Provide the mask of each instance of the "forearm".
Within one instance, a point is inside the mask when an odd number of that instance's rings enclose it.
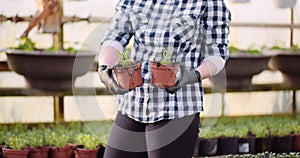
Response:
[[[218,56],[210,56],[206,57],[200,66],[195,69],[200,72],[201,76],[201,79],[205,79],[206,78],[211,77],[217,74],[224,68],[225,64],[226,61],[222,58]]]
[[[108,42],[104,42],[104,44],[102,46],[101,51],[99,57],[99,65],[116,65],[119,61],[119,53],[123,52],[123,48],[121,44],[115,41],[106,41]]]

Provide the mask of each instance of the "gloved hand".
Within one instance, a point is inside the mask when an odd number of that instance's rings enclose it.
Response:
[[[181,65],[180,66],[180,71],[181,71],[179,80],[177,82],[174,86],[167,88],[166,89],[167,92],[173,94],[179,90],[179,89],[188,84],[191,84],[196,83],[201,81],[201,74],[196,70],[194,70],[190,71],[186,70],[185,66]]]
[[[105,65],[100,65],[102,66],[99,66],[98,72],[100,79],[102,82],[111,93],[116,94],[124,94],[130,91],[119,86],[117,82],[113,76],[113,69]]]

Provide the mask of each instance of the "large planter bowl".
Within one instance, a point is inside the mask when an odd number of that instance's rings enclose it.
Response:
[[[267,69],[268,65],[268,62],[271,56],[270,55],[256,54],[251,54],[244,52],[240,52],[242,53],[232,53],[229,58],[226,62],[225,67],[226,72],[227,88],[234,89],[248,89],[251,87],[252,83],[252,78],[253,76],[258,74]],[[213,82],[216,86],[219,83],[223,83],[224,77],[216,75],[218,76],[214,77]]]
[[[283,79],[283,83],[289,85],[300,85],[300,68],[299,70],[300,65],[299,60],[300,62],[300,51],[293,53],[286,53],[278,54],[272,57],[269,62],[269,66],[271,70],[277,70],[281,72],[282,74]]]
[[[79,76],[83,75],[92,69],[94,64],[94,59],[96,55],[96,52],[89,51],[74,53],[70,53],[63,51],[50,52],[46,51],[27,51],[21,50],[7,49],[6,52],[8,65],[11,70],[21,75],[23,75],[29,87],[34,88],[49,90],[63,90],[72,89],[72,86],[74,86],[75,79]]]

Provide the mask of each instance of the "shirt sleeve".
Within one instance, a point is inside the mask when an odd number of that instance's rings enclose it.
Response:
[[[211,1],[207,1],[207,5],[203,14],[202,22],[203,32],[203,37],[204,57],[211,56],[219,56],[223,58],[224,59],[228,59],[229,54],[228,53],[228,47],[229,23],[231,20],[231,14],[227,7],[226,6],[223,0],[209,0]]]
[[[125,48],[129,42],[129,41],[132,36],[132,28],[129,16],[130,6],[128,5],[130,5],[128,0],[120,0],[116,6],[115,13],[110,27],[104,38],[101,43],[101,45],[106,41],[114,41],[118,42]]]

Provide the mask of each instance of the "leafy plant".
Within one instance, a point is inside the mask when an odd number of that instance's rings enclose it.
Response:
[[[244,126],[245,127],[242,126],[240,127],[237,129],[236,128],[237,136],[240,138],[246,138],[248,136],[249,130],[248,128]]]
[[[269,136],[270,134],[270,133],[266,125],[263,124],[265,123],[258,123],[252,127],[251,132],[252,133],[258,138],[264,138]]]
[[[162,49],[162,53],[160,55],[160,59],[159,63],[164,64],[171,64],[172,62],[172,55],[173,49],[172,47],[168,49],[164,48]]]
[[[249,49],[243,50],[234,46],[229,46],[228,50],[230,53],[243,52],[244,52],[252,54],[261,54],[263,49],[266,47],[264,46],[263,46],[257,49],[253,47],[253,45],[248,48]]]
[[[123,53],[119,52],[120,59],[119,64],[124,67],[129,66],[131,64],[130,53],[130,49],[126,49]]]
[[[29,144],[27,144],[31,147],[42,147],[44,145],[44,141],[43,136],[39,131],[31,131],[27,133],[27,139]]]
[[[228,51],[231,53],[240,51],[242,50],[234,46],[229,46]]]
[[[216,136],[216,130],[213,128],[207,127],[205,128],[201,128],[198,136],[201,138],[209,139],[217,137]]]
[[[13,149],[20,150],[24,149],[26,147],[27,143],[27,142],[26,138],[22,135],[17,135],[14,134],[10,135],[5,143],[6,144],[11,148]]]
[[[35,49],[35,47],[36,43],[32,41],[29,37],[21,37],[19,40],[19,45],[15,48],[18,49],[26,50],[30,51]]]
[[[63,146],[67,145],[69,138],[70,137],[66,134],[61,134],[63,135],[57,135],[55,141],[55,146],[59,147],[63,147]]]
[[[46,132],[44,136],[45,140],[44,140],[46,144],[52,146],[61,147],[65,146],[68,142],[69,138],[69,136],[65,134],[60,134],[53,132]]]
[[[94,135],[83,133],[81,133],[77,135],[76,139],[76,143],[81,145],[85,145],[83,146],[87,149],[96,149],[99,145],[99,139],[96,138],[98,137],[92,136]]]

